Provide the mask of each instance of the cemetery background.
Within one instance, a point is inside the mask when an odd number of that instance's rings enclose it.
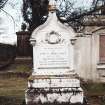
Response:
[[[4,86],[5,88],[6,86],[6,83],[4,82],[6,79],[8,84],[8,80],[10,83],[13,83],[10,81],[12,81],[17,80],[17,82],[16,82],[18,86],[18,84],[19,83],[21,82],[18,82],[18,80],[20,81],[24,81],[22,82],[24,83],[20,84],[19,85],[24,87],[20,87],[21,89],[19,90],[20,92],[20,96],[19,94],[17,95],[18,92],[16,92],[17,89],[15,90],[14,88],[15,93],[14,91],[12,94],[11,90],[12,92],[13,90],[12,88],[14,87],[15,88],[16,85],[14,81],[13,85],[14,84],[15,86],[14,86],[11,84],[9,91],[10,91],[10,94],[9,95],[13,97],[14,96],[16,95],[17,99],[17,100],[20,99],[20,101],[23,101],[23,98],[20,98],[21,96],[24,97],[23,91],[24,91],[27,85],[26,77],[27,78],[29,74],[29,71],[27,74],[27,72],[32,66],[31,67],[29,62],[29,67],[28,67],[23,63],[27,60],[24,60],[22,63],[20,59],[19,63],[20,61],[22,65],[18,64],[20,65],[18,65],[17,61],[19,60],[16,60],[14,64],[15,65],[10,66],[10,69],[8,68],[2,69],[1,71],[1,75],[4,75],[4,77],[2,76],[0,76],[1,77],[1,81],[2,84],[0,85],[1,87],[1,91],[3,86],[4,89],[4,93],[1,93],[1,96],[6,96],[8,97],[7,93],[7,87],[5,90]],[[92,88],[90,84],[90,91],[93,90],[95,90],[95,88],[97,92],[97,90],[99,91],[99,95],[96,94],[98,93],[92,92],[95,94],[92,94],[93,98],[93,100],[92,100],[94,104],[92,105],[95,105],[95,103],[100,105],[102,104],[104,105],[104,97],[101,97],[101,95],[104,96],[104,92],[103,94],[104,88],[103,89],[104,85],[105,84],[98,84],[98,88],[97,88],[97,84],[94,84]],[[22,78],[25,77],[25,79],[21,79],[20,77],[22,77]],[[19,66],[17,67],[16,68],[13,66],[16,66],[17,65]],[[9,102],[6,104],[11,104],[11,102]],[[14,76],[13,80],[11,77],[12,75],[12,77]],[[0,101],[4,102],[6,101],[2,100]],[[22,74],[19,72],[23,71]],[[14,101],[12,97],[12,102]],[[98,102],[99,100],[97,99],[100,99],[100,102]],[[16,103],[20,105],[21,102],[20,103]],[[85,86],[86,85],[87,87],[87,84],[83,85]],[[86,94],[89,94],[89,90],[88,93]],[[19,78],[17,78],[18,76],[19,76]],[[3,82],[2,80],[4,79],[4,80]],[[10,70],[13,69],[15,70]],[[20,71],[17,70],[22,70]],[[18,88],[19,89],[19,87],[16,87]],[[13,94],[16,93],[15,95]],[[96,102],[93,101],[95,100]],[[7,71],[7,75],[6,73]],[[1,92],[3,92],[2,90]],[[21,92],[22,90],[22,94]],[[5,97],[4,99],[6,99]],[[7,86],[8,87],[10,86]],[[90,95],[91,97],[91,94]],[[18,97],[19,95],[19,98]],[[99,98],[96,98],[97,97]],[[8,99],[7,100],[8,102]]]

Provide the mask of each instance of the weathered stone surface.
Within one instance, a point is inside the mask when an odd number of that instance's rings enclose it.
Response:
[[[67,104],[65,103],[74,104],[78,103],[82,104],[83,102],[83,92],[81,88],[46,88],[48,89],[44,88],[35,88],[37,89],[33,88],[34,89],[30,88],[28,90],[27,88],[26,94],[25,94],[27,98],[26,103],[28,105],[30,105],[30,103],[33,104],[50,104],[55,103],[60,104],[64,103]]]
[[[42,104],[64,104],[68,103],[70,104],[74,104],[78,103],[83,104],[83,100],[84,96],[83,91],[80,86],[80,81],[75,77],[77,70],[75,69],[74,58],[74,45],[76,40],[75,38],[76,34],[71,27],[69,27],[60,23],[57,17],[55,12],[51,12],[50,14],[49,12],[49,17],[47,21],[42,25],[40,26],[33,32],[30,40],[33,46],[33,72],[28,82],[28,88],[25,95],[27,105]]]

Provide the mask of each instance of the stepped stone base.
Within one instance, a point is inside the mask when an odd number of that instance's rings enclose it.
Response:
[[[80,86],[80,81],[77,79],[66,76],[67,77],[63,76],[41,76],[37,77],[39,76],[33,76],[35,77],[31,77],[31,81],[30,79],[28,83],[28,88],[25,93],[25,97],[26,103],[27,105],[31,105],[46,104],[46,105],[53,104],[68,104],[72,105],[73,104],[78,105],[82,105],[84,100],[84,96],[82,88]]]

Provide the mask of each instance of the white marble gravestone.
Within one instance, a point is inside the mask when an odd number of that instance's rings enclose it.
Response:
[[[60,22],[57,17],[56,14],[56,12],[52,11],[51,11],[47,20],[44,24],[40,26],[36,29],[33,32],[30,40],[32,45],[33,45],[33,70],[32,75],[29,79],[28,84],[28,88],[25,95],[27,105],[42,104],[52,104],[56,103],[61,104],[66,103],[78,105],[76,103],[83,104],[83,97],[84,97],[82,88],[80,86],[80,82],[76,77],[76,73],[74,61],[74,47],[72,41],[75,40],[75,35],[76,35],[72,28],[68,26],[61,23]]]
[[[57,18],[55,13],[50,13],[49,16],[49,18],[46,23],[37,28],[33,33],[31,39],[30,39],[33,46],[33,60],[34,64],[33,71],[33,75],[36,74],[40,74],[40,73],[44,75],[49,74],[49,75],[60,74],[67,74],[75,70],[74,66],[73,45],[71,43],[71,38],[72,40],[75,36],[75,34],[72,28],[64,25],[59,22]]]

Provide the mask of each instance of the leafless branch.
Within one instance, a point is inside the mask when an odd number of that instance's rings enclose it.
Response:
[[[11,15],[6,11],[1,8],[0,10],[1,10],[11,17],[12,21],[13,19],[14,27],[14,34],[15,32],[15,21],[12,15]]]

